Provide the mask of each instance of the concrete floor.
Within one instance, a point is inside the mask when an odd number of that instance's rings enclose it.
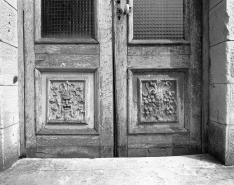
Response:
[[[3,185],[81,185],[86,184],[99,185],[123,185],[128,184],[135,185],[139,184],[152,185],[164,184],[171,185],[182,185],[186,184],[193,185],[205,184],[220,185],[234,185],[234,167],[227,167],[222,165],[218,162],[208,155],[195,155],[193,156],[163,157],[157,158],[129,158],[95,159],[24,159],[20,160],[10,169],[4,172],[0,173],[0,184]]]

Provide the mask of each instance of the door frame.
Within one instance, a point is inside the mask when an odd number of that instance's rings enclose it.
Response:
[[[209,23],[209,12],[207,11],[209,8],[209,1],[202,1],[202,31],[203,35],[202,40],[202,94],[202,153],[206,153],[208,145],[208,131],[209,109]],[[18,54],[18,65],[19,73],[18,77],[19,83],[19,105],[21,108],[19,109],[20,135],[20,154],[23,155],[26,153],[26,136],[25,113],[25,66],[26,68],[25,61],[25,45],[24,28],[23,23],[26,18],[24,14],[25,8],[25,4],[23,0],[19,0],[18,3],[18,41],[19,45]],[[124,155],[125,151],[124,144],[122,149],[120,147],[119,156]],[[118,136],[122,136],[118,134],[120,133],[115,133],[115,141]],[[112,10],[113,9],[115,0],[112,0],[113,4]],[[125,128],[118,128],[119,131]],[[115,118],[119,123],[119,118]],[[124,143],[124,141],[120,141],[120,143]],[[112,12],[115,14],[115,11]]]

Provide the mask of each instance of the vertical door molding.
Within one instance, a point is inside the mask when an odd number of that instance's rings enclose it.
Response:
[[[35,125],[35,88],[34,81],[35,65],[34,44],[34,5],[35,1],[33,0],[26,0],[28,1],[24,1],[24,9],[25,13],[24,20],[24,25],[25,51],[24,49],[25,55],[25,93],[25,128],[26,145],[27,155],[29,157],[34,156],[34,154],[36,147]]]
[[[18,0],[17,4],[18,22],[18,65],[18,74],[19,94],[19,108],[20,106],[19,112],[20,132],[20,153],[21,155],[25,155],[25,121],[24,114],[25,110],[24,101],[24,96],[25,92],[24,87],[24,70],[25,72],[24,65],[24,34],[23,23],[24,25],[23,18],[24,16],[23,11],[24,13],[23,4],[23,0]]]
[[[121,157],[127,156],[127,136],[126,138],[127,132],[127,72],[126,74],[127,68],[127,15],[125,16],[121,16],[120,20],[118,19],[117,12],[117,8],[119,7],[123,9],[126,3],[126,0],[121,0],[119,5],[118,3],[117,5],[117,0],[113,1],[114,5],[113,4],[114,10],[113,9],[114,14],[114,25],[115,45],[114,49],[115,51],[115,55],[114,53],[115,59],[114,63],[115,75],[115,88],[116,94],[115,92],[116,98],[115,96],[116,112],[115,111],[116,116],[117,134],[117,140],[118,156]]]
[[[202,76],[202,42],[201,38],[202,34],[202,0],[190,0],[190,46],[191,50],[190,61],[189,80],[190,90],[190,121],[189,119],[190,127],[190,138],[191,148],[190,146],[191,153],[200,153],[202,148],[202,135],[201,137],[202,131]]]
[[[100,100],[99,104],[100,118],[100,125],[101,131],[100,129],[101,147],[102,145],[101,152],[101,157],[113,157],[114,135],[113,137],[114,128],[113,130],[114,125],[113,110],[113,60],[112,37],[112,1],[106,0],[97,0],[98,7],[97,11],[99,27],[97,35],[97,38],[100,45],[100,66],[99,70],[100,86]]]

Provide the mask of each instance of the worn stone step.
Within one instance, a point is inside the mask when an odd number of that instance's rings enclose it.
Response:
[[[23,159],[14,164],[10,169],[0,174],[0,184],[3,185],[70,185],[82,184],[103,185],[134,184],[132,185],[141,184],[151,185],[162,184],[174,184],[182,185],[187,184],[191,185],[204,184],[234,185],[234,167],[228,167],[221,164],[209,155],[204,154],[202,155],[181,156],[169,157],[135,158],[115,158],[81,159]]]

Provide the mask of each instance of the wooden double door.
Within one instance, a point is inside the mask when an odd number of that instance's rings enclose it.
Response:
[[[24,42],[25,64],[25,144],[28,157],[86,157],[90,158],[99,157],[134,157],[180,155],[194,154],[201,152],[201,43],[201,0],[112,0],[26,0],[24,4]]]

